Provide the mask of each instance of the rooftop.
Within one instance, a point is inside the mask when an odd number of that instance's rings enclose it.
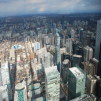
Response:
[[[76,77],[82,77],[84,75],[77,67],[73,67],[69,69]]]
[[[80,55],[75,55],[77,54],[73,55],[73,57],[82,58],[82,56]]]
[[[23,82],[17,84],[15,87],[16,90],[19,90],[24,89],[26,84],[25,85],[25,81],[21,81]]]

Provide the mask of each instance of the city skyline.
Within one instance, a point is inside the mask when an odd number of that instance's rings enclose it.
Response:
[[[84,0],[0,0],[0,17],[5,16],[13,16],[27,14],[43,14],[45,13],[48,14],[46,13],[53,14],[51,13],[55,14],[53,13],[58,14],[62,14],[77,13],[82,13],[97,12],[101,12],[101,1],[99,0],[88,0],[90,1]]]

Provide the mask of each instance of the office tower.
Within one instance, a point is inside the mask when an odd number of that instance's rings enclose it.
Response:
[[[94,94],[95,96],[95,91],[97,79],[94,77],[90,75],[87,75],[87,80],[86,84],[87,88],[87,93],[90,94]]]
[[[1,73],[2,83],[3,87],[5,85],[7,85],[8,92],[9,100],[12,100],[12,91],[11,86],[10,77],[9,64],[7,60],[5,63],[1,64]]]
[[[69,68],[69,74],[68,87],[68,96],[69,100],[73,99],[82,95],[85,93],[85,82],[86,78],[85,74],[80,70],[82,69],[75,67],[71,67],[73,68]]]
[[[82,56],[80,55],[73,55],[73,64],[72,62],[73,67],[80,67],[80,64],[82,60]]]
[[[31,45],[33,51],[35,52],[41,48],[40,42],[36,42],[32,43],[32,47]]]
[[[60,38],[59,33],[56,33],[55,42],[55,59],[58,70],[60,70]]]
[[[22,82],[15,85],[15,92],[14,101],[27,101],[27,96],[26,83],[27,82],[23,81]]]
[[[99,55],[100,57],[101,48],[100,50],[101,37],[101,20],[98,20],[97,23],[97,28],[96,35],[96,39],[95,52],[95,58],[99,60],[100,59]]]
[[[91,76],[97,75],[98,63],[100,62],[96,59],[94,58],[90,60],[90,61],[83,64],[84,66],[84,71],[88,74],[93,75]]]
[[[53,66],[54,64],[54,58],[53,54],[50,53],[50,66]]]
[[[93,54],[93,49],[91,47],[87,46],[85,47],[84,48],[84,60],[85,62],[90,60],[91,58],[92,60]]]
[[[37,31],[38,35],[41,35],[42,33],[40,28],[37,28]]]
[[[78,45],[77,46],[77,42],[73,42],[73,54],[76,54],[76,50]]]
[[[50,43],[49,37],[47,36],[45,36],[44,39],[44,44],[47,45]]]
[[[73,29],[72,28],[70,32],[71,34],[71,38],[74,39],[75,37],[75,30]]]
[[[99,62],[97,59],[93,58],[94,59],[91,59],[89,63],[90,63],[90,67],[93,69],[89,71],[91,72],[89,73],[92,73],[92,75],[97,75],[98,70],[98,66]]]
[[[45,27],[45,33],[47,36],[48,31],[47,27],[46,29]]]
[[[69,65],[71,65],[70,61],[67,59],[65,59],[62,64],[62,68],[61,73],[63,82],[66,83],[67,83],[68,79],[69,68],[72,67]]]
[[[96,90],[96,95],[98,98],[99,99],[100,99],[99,101],[101,100],[101,79],[100,77],[97,77]]]
[[[0,86],[2,86],[2,82],[1,71],[1,66],[0,68]]]
[[[100,45],[100,49],[99,60],[101,63],[101,42]]]
[[[101,42],[100,44],[100,48],[99,61],[98,70],[98,74],[101,78]]]
[[[85,94],[72,100],[69,101],[96,101],[96,97],[93,95],[89,96],[91,95]]]
[[[53,29],[54,33],[53,31],[54,35],[56,32],[56,23],[53,23]]]
[[[71,66],[69,59],[65,59],[63,62],[63,67],[66,68],[70,68]]]
[[[16,70],[16,66],[13,62],[11,63],[10,61],[10,78],[12,91],[12,96],[14,96],[15,83],[15,78]],[[13,98],[12,97],[12,99],[13,99]]]
[[[5,86],[0,86],[0,101],[10,101],[9,98],[7,85],[3,85]]]
[[[37,97],[41,97],[41,92],[42,92],[41,86],[40,83],[34,83],[34,84],[32,84],[29,86],[29,91],[30,91],[29,97],[30,95],[31,101],[36,101],[35,98],[37,98]],[[30,101],[29,98],[28,101]],[[39,101],[42,100],[40,99]],[[31,94],[31,95],[30,94]]]
[[[44,60],[45,58],[45,63],[44,61],[45,65],[45,69],[46,68],[50,67],[50,63],[51,61],[50,60],[51,56],[50,58],[50,53],[48,51],[45,55]]]
[[[55,38],[53,34],[50,34],[50,39],[51,37],[50,41],[50,45],[55,45]]]
[[[73,39],[69,38],[67,39],[66,40],[66,49],[67,53],[72,54],[72,40]]]
[[[83,29],[82,27],[79,31],[80,38],[79,36],[80,43],[81,42],[83,42]]]
[[[46,75],[45,80],[45,86],[46,88],[45,87],[46,91],[46,100],[49,101],[59,101],[60,99],[60,74],[57,69],[57,66],[51,66],[53,67],[45,68],[45,77]]]
[[[82,47],[78,45],[78,48],[77,46],[75,54],[80,55],[84,56],[83,55],[83,47]]]

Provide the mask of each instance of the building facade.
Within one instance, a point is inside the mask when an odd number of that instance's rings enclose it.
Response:
[[[78,68],[76,67],[71,67],[73,68],[69,68],[69,74],[68,87],[68,100],[71,100],[84,94],[85,92],[85,85],[86,77],[84,73]]]
[[[101,37],[101,20],[98,20],[97,23],[97,28],[96,35],[96,39],[95,52],[95,58],[99,60],[100,56],[99,57],[100,53],[100,49]]]

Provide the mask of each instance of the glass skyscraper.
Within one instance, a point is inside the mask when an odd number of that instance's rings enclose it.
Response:
[[[55,59],[58,70],[60,70],[60,38],[59,33],[56,33],[55,42],[55,47],[56,45],[55,52]]]
[[[96,36],[96,40],[95,53],[95,58],[99,60],[100,56],[99,58],[100,53],[100,49],[101,37],[101,20],[98,20],[97,23],[97,29]]]
[[[80,96],[84,94],[85,92],[85,85],[86,77],[84,73],[78,68],[76,67],[71,67],[73,68],[69,68],[69,74],[68,87],[68,99],[70,100]]]

